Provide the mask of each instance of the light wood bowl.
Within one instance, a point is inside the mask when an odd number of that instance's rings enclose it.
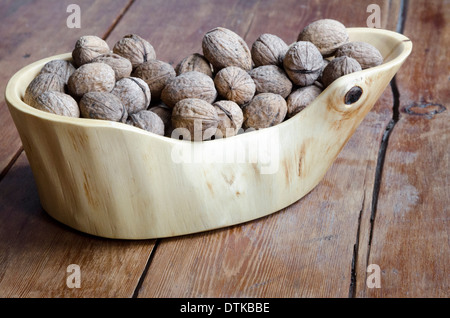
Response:
[[[362,28],[349,28],[350,41],[366,41],[379,49],[385,60],[382,65],[344,76],[334,82],[307,108],[292,118],[274,127],[242,134],[230,138],[195,143],[160,136],[124,124],[98,120],[63,117],[34,109],[22,101],[26,88],[45,63],[54,59],[71,59],[71,53],[46,58],[23,68],[10,79],[6,89],[6,100],[34,175],[41,203],[46,212],[57,220],[79,231],[102,237],[124,239],[146,239],[174,236],[214,229],[241,223],[268,215],[286,207],[303,197],[317,185],[360,123],[371,109],[412,50],[412,42],[403,35],[386,30]],[[354,87],[360,87],[363,93],[358,100],[350,105],[345,103],[347,93]]]

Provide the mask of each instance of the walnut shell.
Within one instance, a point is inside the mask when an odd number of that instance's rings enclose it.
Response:
[[[72,57],[76,66],[79,67],[89,62],[96,57],[103,54],[109,53],[110,49],[108,45],[104,40],[97,36],[91,35],[86,35],[88,36],[83,36],[78,39],[72,52]]]
[[[137,67],[140,64],[147,61],[152,59],[156,59],[156,54],[154,49],[152,45],[146,40],[139,36],[135,34],[127,34],[115,44],[113,48],[113,52],[127,59],[131,62],[133,68]]]
[[[220,70],[225,67],[232,66],[237,66],[247,71],[252,68],[252,64],[251,53],[245,41],[236,33],[228,29],[221,27],[217,27],[207,32],[203,37],[202,44],[203,54],[212,65],[213,65],[214,71],[218,72]]]
[[[110,92],[114,88],[115,84],[115,73],[113,69],[107,64],[103,63],[89,63],[83,65],[76,70],[70,77],[68,81],[68,88],[70,93],[75,96],[80,97],[86,93],[95,91],[98,92]]]
[[[313,22],[306,26],[301,32],[298,37],[297,41],[307,41],[311,42],[318,48],[320,52],[324,57],[328,57],[334,55],[335,52],[340,46],[349,41],[349,36],[345,27],[341,22],[331,19],[322,19]]]
[[[309,86],[317,80],[321,73],[323,62],[323,57],[315,45],[310,42],[300,41],[291,45],[286,54],[283,63],[284,68],[288,76],[295,85],[302,86]]]
[[[202,73],[196,71],[192,71],[181,74],[170,81],[167,84],[164,88],[161,94],[161,100],[169,107],[173,108],[178,101],[188,98],[195,98],[204,100],[209,103],[213,103],[217,97],[217,92],[212,78]]]
[[[278,94],[285,98],[289,95],[292,90],[293,85],[291,81],[288,77],[283,69],[275,65],[264,65],[255,68],[248,73],[254,81],[256,86],[256,94],[263,93],[271,93]]]
[[[51,113],[63,116],[72,117],[80,117],[80,111],[77,103],[74,98],[67,94],[61,92],[55,91],[46,91],[38,96],[33,102],[31,106],[37,109]]]
[[[24,98],[24,102],[31,105],[36,98],[41,94],[46,91],[53,91],[64,92],[65,85],[64,81],[61,77],[56,74],[52,73],[44,73],[35,77],[30,83],[27,88],[25,92]]]
[[[342,76],[358,71],[362,70],[360,64],[354,59],[346,56],[342,56],[334,59],[327,65],[323,71],[322,78],[322,82],[325,88],[330,85],[333,81]]]
[[[191,71],[197,71],[205,74],[213,78],[213,74],[211,65],[207,59],[202,55],[197,53],[195,53],[186,57],[177,65],[176,70],[176,74],[178,75]]]
[[[238,104],[238,105],[242,105],[250,101],[254,96],[256,91],[256,87],[255,83],[251,77],[247,72],[240,68],[235,66],[230,66],[225,68],[224,68],[217,73],[214,79],[214,83],[219,94],[223,97]]]
[[[259,36],[257,40],[253,43],[252,47],[251,52],[252,59],[256,67],[264,65],[276,65],[282,67],[284,57],[288,49],[288,45],[279,37],[275,35],[266,33]]]
[[[44,65],[39,74],[50,73],[51,73],[55,74],[59,76],[64,80],[65,84],[67,84],[69,78],[73,73],[76,69],[74,65],[69,61],[60,59],[56,59],[58,60],[54,60],[50,61]]]
[[[286,100],[281,95],[270,93],[262,93],[255,96],[250,103],[249,103],[243,108],[244,120],[243,126],[247,129],[250,128],[258,129],[267,128],[281,123],[284,119],[287,113],[287,107]]]
[[[142,110],[138,112],[130,115],[126,122],[128,124],[138,128],[160,135],[164,135],[164,124],[161,118],[155,113],[151,111],[147,110]]]
[[[104,63],[109,65],[114,70],[115,74],[116,81],[126,77],[130,77],[132,70],[132,66],[131,62],[127,59],[117,54],[113,53],[106,53],[95,58],[90,62],[97,63]]]
[[[209,140],[216,132],[219,121],[219,118],[215,107],[209,103],[201,99],[195,98],[188,98],[177,102],[172,111],[172,124],[178,135],[182,135],[186,139],[194,141]]]
[[[176,73],[173,67],[169,64],[165,62],[158,60],[154,59],[145,62],[136,67],[132,74],[135,77],[141,78],[146,82],[150,89],[151,95],[153,100],[158,100],[161,96],[161,92],[168,82],[175,78]]]
[[[157,114],[162,120],[164,124],[165,130],[164,135],[166,136],[170,136],[172,132],[173,128],[172,127],[172,120],[171,122],[172,114],[172,110],[168,106],[161,102],[160,103],[149,108],[148,110],[153,112]]]
[[[372,45],[368,43],[356,41],[347,43],[338,48],[336,52],[335,57],[347,56],[352,58],[358,61],[362,69],[366,69],[372,67],[374,67],[383,64],[383,57],[377,48]]]
[[[239,105],[234,102],[226,100],[222,100],[220,101],[216,101],[213,105],[216,109],[219,119],[216,136],[217,138],[224,137],[230,137],[236,135],[241,128],[243,123],[243,112]]]
[[[149,106],[151,97],[150,90],[146,82],[139,78],[133,77],[126,77],[116,82],[115,88],[110,92],[115,95],[120,99],[122,103],[126,108],[129,115],[145,110]]]
[[[323,89],[315,85],[309,85],[311,86],[302,87],[295,90],[288,96],[287,101],[287,117],[290,118],[294,116],[308,106],[319,96]]]
[[[89,92],[84,94],[80,101],[79,105],[82,118],[87,118],[113,121],[125,123],[128,116],[125,106],[121,102],[119,98],[113,94],[108,92]]]

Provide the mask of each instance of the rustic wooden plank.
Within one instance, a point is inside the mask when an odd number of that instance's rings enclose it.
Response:
[[[38,195],[28,161],[23,153],[0,184],[0,298],[21,297],[34,297],[132,297],[154,244],[154,240],[138,241],[128,241],[101,239],[72,230],[49,217],[40,207]],[[70,275],[74,273],[71,269],[68,273],[67,268],[71,264],[77,264],[80,269],[80,288],[70,288],[67,284],[67,279],[72,282]]]
[[[102,37],[109,29],[123,9],[127,7],[129,0],[122,0],[110,2],[81,0],[76,2],[81,8],[81,28],[68,28],[66,22],[69,15],[67,8],[73,1],[66,0],[62,1],[24,1],[8,0],[0,2],[0,16],[2,23],[0,30],[0,36],[2,40],[0,44],[0,91],[4,92],[9,78],[22,67],[30,63],[48,56],[69,52],[73,49],[75,41],[81,36],[87,34],[93,34]],[[0,179],[5,174],[21,149],[21,142],[3,98],[0,102],[0,130],[1,134],[0,143]]]
[[[408,1],[404,34],[412,40],[414,45],[413,52],[397,76],[397,83],[400,96],[399,103],[399,119],[394,128],[390,137],[383,169],[379,197],[373,227],[373,232],[368,264],[377,264],[381,270],[380,288],[370,288],[358,285],[357,295],[364,297],[449,297],[450,284],[448,266],[450,259],[449,237],[450,175],[450,154],[449,149],[450,135],[448,106],[450,102],[449,75],[450,17],[450,5],[444,1]]]
[[[361,219],[368,224],[370,219],[372,194],[379,147],[385,128],[392,116],[393,97],[389,88],[351,139],[321,183],[308,196],[282,211],[265,218],[234,227],[193,235],[161,240],[139,292],[138,297],[348,297],[352,280],[352,263],[354,247],[357,243]],[[196,17],[187,21],[176,16],[177,8],[174,2],[165,0],[157,4],[137,1],[123,20],[126,26],[119,24],[111,36],[117,38],[127,31],[128,19],[132,19],[136,25],[130,31],[143,35],[154,44],[159,58],[174,63],[191,52],[200,52],[202,33],[221,24],[244,36],[249,46],[260,33],[273,32],[288,42],[294,41],[301,28],[310,22],[322,17],[336,18],[349,26],[365,26],[367,16],[366,9],[370,1],[360,3],[356,6],[344,5],[339,1],[241,1],[233,2],[220,10],[213,10],[219,3],[204,2],[194,4],[184,1],[183,15]],[[382,5],[383,26],[393,28],[397,17],[396,6],[385,0]],[[247,18],[242,23],[232,12]],[[151,21],[153,28],[143,27],[145,21]],[[183,30],[182,34],[173,34],[171,30]],[[165,37],[163,32],[167,29],[169,36]],[[166,16],[174,17],[166,20]]]

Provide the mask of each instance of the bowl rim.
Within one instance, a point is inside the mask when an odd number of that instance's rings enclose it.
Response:
[[[193,143],[188,140],[180,140],[163,136],[123,123],[104,120],[99,120],[84,118],[78,118],[63,116],[39,110],[25,103],[21,97],[21,91],[24,91],[22,83],[24,76],[31,72],[38,73],[43,65],[51,60],[60,59],[70,60],[72,56],[70,52],[52,56],[38,60],[25,66],[16,72],[10,79],[7,84],[5,91],[5,99],[8,105],[22,112],[51,122],[93,128],[112,128],[130,131],[177,144],[178,143]],[[380,65],[346,75],[339,78],[322,91],[321,96],[326,91],[337,89],[344,87],[347,89],[351,88],[353,84],[372,73],[385,71],[399,64],[403,63],[412,50],[412,41],[407,37],[402,34],[390,30],[362,27],[347,28],[348,34],[362,34],[360,33],[386,36],[390,37],[397,41],[397,45],[391,49],[394,51],[399,45],[403,45],[401,52],[391,60]],[[266,132],[271,129],[278,129],[301,118],[303,112],[301,112],[277,125],[259,130],[254,130],[226,138],[215,139],[208,142],[218,142],[251,134],[259,134],[262,130]]]

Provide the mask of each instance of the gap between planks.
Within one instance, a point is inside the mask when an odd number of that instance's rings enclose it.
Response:
[[[372,197],[371,213],[370,220],[370,228],[368,246],[365,264],[367,266],[370,256],[370,252],[373,234],[374,224],[376,216],[377,207],[383,169],[386,155],[386,151],[389,143],[389,138],[395,126],[399,120],[400,114],[400,94],[396,80],[396,76],[395,75],[390,84],[393,96],[392,118],[387,125],[381,141],[377,159]],[[365,193],[358,221],[358,227],[353,256],[351,264],[351,278],[348,298],[356,298],[356,276],[360,236],[361,216],[364,208]],[[397,33],[403,34],[408,8],[408,0],[401,0],[400,8],[397,21],[396,30]]]

